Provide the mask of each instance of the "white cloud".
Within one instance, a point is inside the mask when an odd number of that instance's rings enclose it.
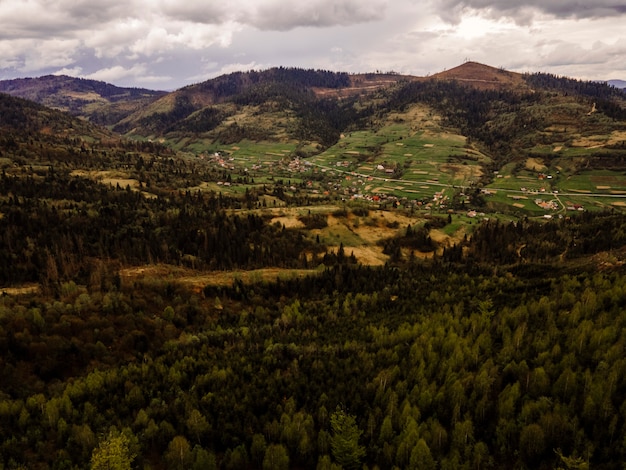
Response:
[[[142,20],[130,18],[107,25],[100,29],[93,31],[84,37],[83,42],[85,46],[93,50],[96,57],[101,58],[113,58],[127,52],[129,45],[146,35],[149,30],[149,26]]]
[[[65,75],[75,77],[81,77],[83,71],[81,67],[75,67],[71,68],[63,68],[56,71],[51,74],[53,75]]]
[[[111,83],[120,84],[124,83],[127,86],[146,87],[152,85],[167,83],[173,78],[167,75],[159,75],[153,74],[148,66],[143,64],[136,64],[130,67],[125,67],[118,65],[111,67],[98,70],[92,73],[81,75],[84,78],[103,81]]]
[[[148,69],[145,64],[136,64],[130,68],[126,68],[122,66],[118,65],[108,68],[102,69],[92,73],[85,75],[85,78],[110,82],[115,82],[123,78],[132,77],[137,77],[145,75],[147,73]]]
[[[24,73],[31,73],[42,69],[63,67],[72,64],[75,60],[75,55],[79,45],[79,41],[72,39],[52,39],[43,41],[39,41],[32,39],[17,39],[19,40],[0,41],[0,68],[11,68]]]

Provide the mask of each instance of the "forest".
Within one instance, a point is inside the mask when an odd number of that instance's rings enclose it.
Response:
[[[626,279],[622,270],[546,269],[496,269],[486,264],[451,265],[442,260],[428,264],[419,262],[375,268],[337,264],[307,278],[207,287],[196,293],[171,280],[147,279],[124,283],[112,272],[101,271],[100,281],[82,285],[66,280],[50,295],[3,296],[0,300],[1,398],[0,452],[5,468],[123,468],[608,468],[622,468],[626,449],[626,411],[623,406],[626,389],[625,331]],[[126,459],[130,466],[98,467],[98,459]]]
[[[468,468],[621,468],[626,457],[625,344],[626,276],[623,269],[626,221],[620,213],[588,213],[552,221],[481,222],[471,236],[424,261],[406,250],[434,250],[427,227],[449,223],[443,216],[406,229],[390,245],[390,262],[382,267],[363,266],[342,250],[335,253],[306,236],[305,229],[283,227],[251,213],[245,216],[231,209],[246,202],[217,195],[172,191],[156,198],[70,176],[63,164],[41,173],[2,174],[1,235],[1,285],[35,282],[42,287],[37,293],[0,296],[0,462],[4,469],[88,468],[242,468]],[[193,289],[171,277],[121,278],[119,268],[158,263],[187,266],[202,270],[251,269],[261,267],[322,267],[305,278],[280,278]],[[132,158],[131,165],[147,172],[170,166],[184,177],[190,169],[166,157],[151,163]],[[308,224],[325,222],[313,216]]]

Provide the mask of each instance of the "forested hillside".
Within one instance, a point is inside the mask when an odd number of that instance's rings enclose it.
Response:
[[[30,100],[49,107],[68,112],[76,116],[83,117],[101,125],[112,125],[141,107],[148,105],[152,101],[165,94],[164,92],[138,88],[122,88],[105,82],[64,76],[57,76],[49,75],[44,77],[7,80],[0,80],[0,92],[9,94],[13,96]]]
[[[119,438],[125,443],[121,450],[139,468],[244,468],[331,467],[333,461],[346,467],[415,468],[567,468],[567,462],[589,463],[593,468],[622,468],[625,421],[621,409],[624,398],[623,314],[625,279],[621,271],[533,275],[493,275],[488,271],[435,264],[382,269],[335,267],[309,279],[206,288],[200,295],[189,292],[172,280],[148,280],[131,284],[98,282],[84,288],[72,282],[61,283],[54,297],[3,297],[1,307],[2,384],[0,450],[6,468],[85,468]],[[332,424],[344,414],[354,418],[353,433]]]

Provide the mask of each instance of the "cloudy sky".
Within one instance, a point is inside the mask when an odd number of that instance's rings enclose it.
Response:
[[[0,79],[57,74],[64,74],[106,81],[118,85],[170,90],[235,71],[260,70],[279,65],[350,72],[394,71],[405,74],[423,76],[449,69],[469,60],[520,72],[546,72],[589,80],[626,79],[626,0],[183,0],[0,0]]]

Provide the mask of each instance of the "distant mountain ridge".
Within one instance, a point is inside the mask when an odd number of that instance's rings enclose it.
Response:
[[[483,126],[481,140],[492,139],[498,125],[511,132],[511,123],[505,120],[496,125],[492,118],[502,111],[498,103],[515,108],[514,102],[524,99],[530,107],[533,101],[550,99],[540,91],[548,91],[554,96],[581,96],[597,111],[613,119],[622,119],[626,112],[626,94],[605,82],[589,82],[542,73],[522,74],[469,61],[458,66],[427,77],[420,77],[390,73],[349,74],[344,72],[281,67],[259,71],[235,72],[169,92],[117,87],[103,82],[59,76],[0,81],[0,91],[67,112],[125,135],[146,140],[167,142],[176,149],[196,151],[219,145],[229,145],[243,141],[290,142],[307,149],[301,155],[310,155],[336,144],[344,132],[366,128],[388,115],[419,103],[433,107],[465,136]],[[538,116],[524,117],[540,128],[542,119]],[[504,135],[495,140],[502,142],[512,136]],[[516,122],[522,119],[519,110],[512,113],[518,115]],[[521,130],[516,128],[515,133],[521,136]],[[528,124],[521,129],[531,130]]]
[[[158,97],[163,96],[167,92],[138,88],[123,88],[105,82],[61,75],[48,75],[36,78],[24,78],[0,81],[0,92],[6,93],[16,97],[27,99],[51,108],[68,112],[76,116],[87,118],[93,122],[106,126],[114,124],[140,107],[145,106]]]
[[[132,152],[146,150],[169,156],[179,151],[187,162],[213,161],[213,157],[226,155],[246,164],[237,178],[247,176],[247,167],[266,163],[262,155],[280,157],[281,164],[311,159],[334,169],[336,165],[390,170],[394,180],[423,174],[422,163],[445,157],[437,172],[463,174],[462,184],[489,186],[500,171],[518,174],[544,167],[562,175],[561,180],[588,170],[626,172],[626,92],[603,82],[583,81],[544,73],[520,74],[469,61],[457,67],[426,78],[391,73],[353,75],[328,71],[282,68],[229,74],[158,96],[150,95],[144,102],[107,99],[107,89],[93,91],[92,104],[76,108],[80,117],[0,93],[0,127],[7,130],[0,137],[0,152],[4,141],[14,154],[40,157],[43,153],[61,155],[64,162],[76,162],[106,170],[112,162],[112,155],[126,161]],[[84,83],[68,80],[54,98],[85,96]],[[125,111],[115,116],[107,115],[110,123],[106,128],[96,125],[98,114],[116,109]],[[454,151],[439,149],[438,139],[446,140],[455,135]],[[87,114],[98,101],[106,103],[93,114]],[[600,182],[596,186],[611,188],[608,183]],[[45,93],[38,93],[38,99],[46,99]],[[322,171],[312,177],[323,178]]]
[[[608,80],[607,83],[608,84],[617,88],[622,89],[626,89],[626,80],[615,79],[613,80]]]
[[[108,138],[113,134],[103,127],[78,118],[65,112],[47,107],[30,100],[0,93],[0,129],[6,132],[18,134],[26,134],[30,132],[58,137],[78,137],[87,136],[92,139]]]

